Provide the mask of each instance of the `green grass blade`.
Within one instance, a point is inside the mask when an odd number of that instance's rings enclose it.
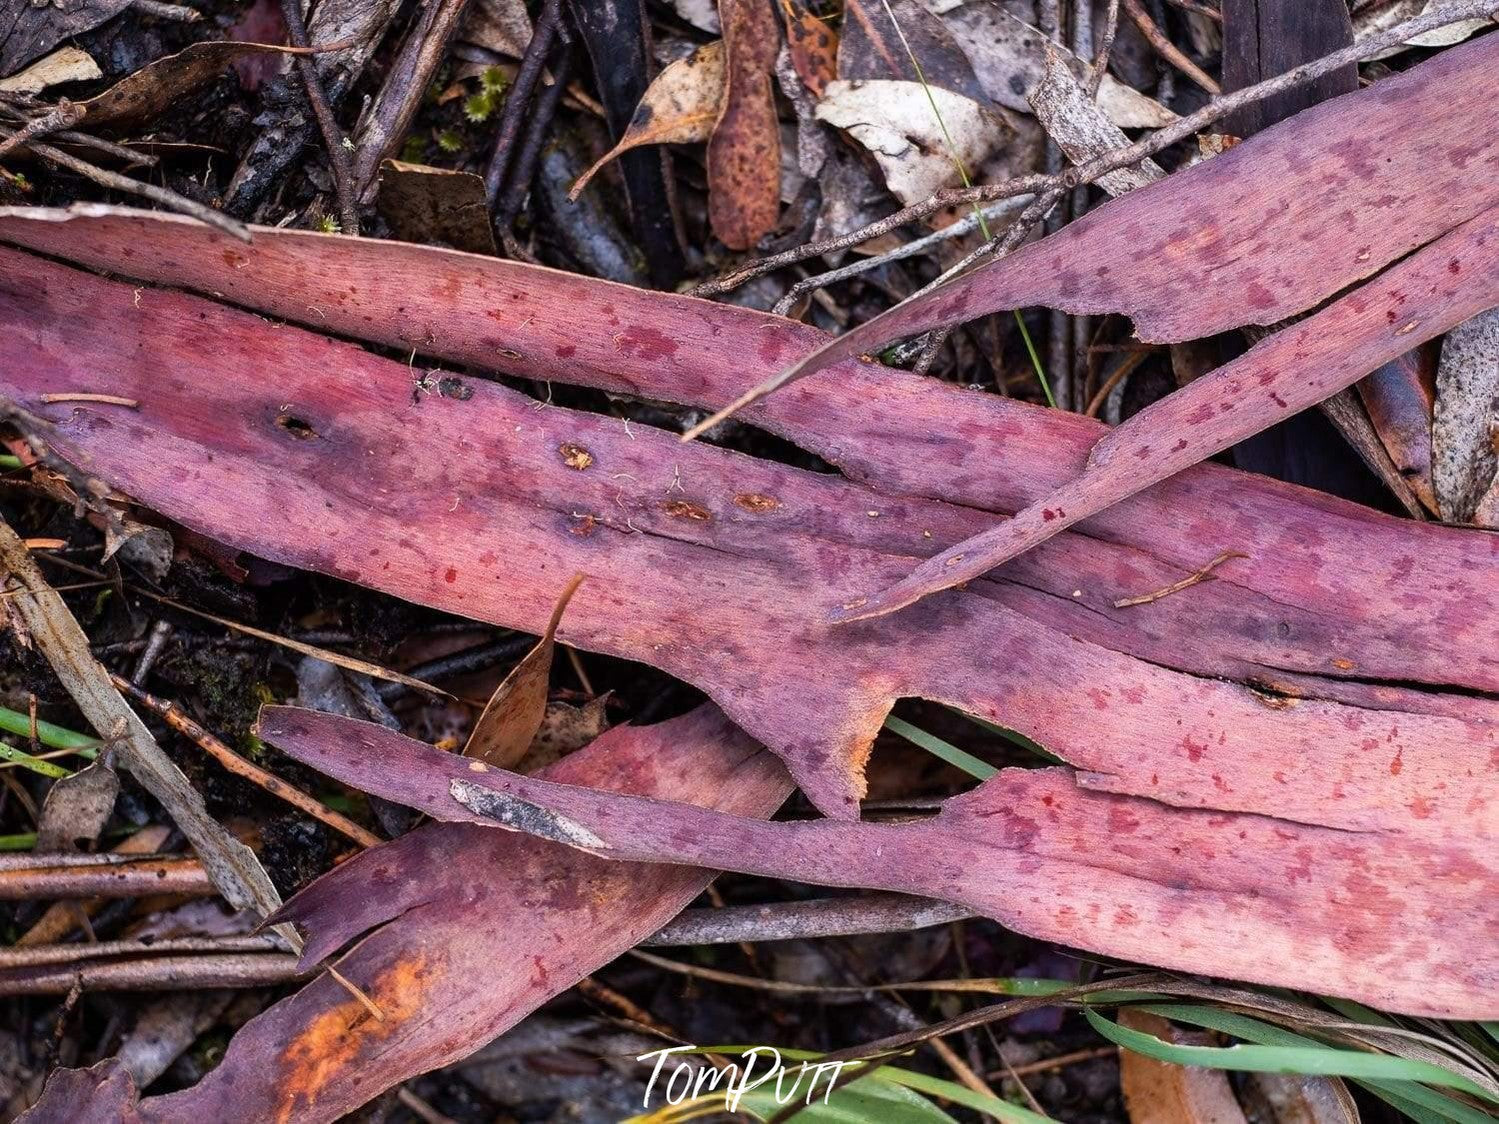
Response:
[[[40,743],[54,749],[75,750],[85,756],[94,757],[93,751],[101,744],[98,739],[61,727],[49,722],[38,720],[36,724],[36,736]],[[29,715],[0,706],[0,730],[24,737],[29,737],[31,733],[31,720]]]
[[[1088,1008],[1083,1014],[1098,1033],[1110,1041],[1153,1059],[1172,1063],[1240,1071],[1292,1073],[1370,1079],[1378,1081],[1418,1082],[1456,1089],[1484,1099],[1495,1100],[1482,1087],[1446,1068],[1418,1060],[1317,1045],[1236,1045],[1224,1048],[1168,1044],[1150,1034],[1118,1025]],[[1399,1094],[1412,1100],[1412,1088],[1401,1088]],[[1452,1112],[1466,1108],[1456,1102],[1447,1100]],[[1492,1116],[1475,1112],[1475,1120],[1491,1120]]]
[[[894,716],[888,716],[884,727],[979,780],[985,780],[999,772],[996,768],[938,737]]]
[[[69,770],[38,758],[22,750],[0,742],[0,760],[7,761],[43,776],[53,779],[62,779],[71,775]]]

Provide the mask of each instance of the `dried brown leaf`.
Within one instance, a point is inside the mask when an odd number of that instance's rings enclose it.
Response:
[[[800,0],[779,0],[779,7],[785,28],[787,43],[793,66],[803,85],[814,99],[821,97],[828,84],[838,77],[839,36],[825,22],[812,14]]]
[[[547,626],[540,640],[498,686],[478,719],[463,750],[463,756],[475,758],[500,768],[512,768],[525,757],[545,717],[556,631],[570,599],[585,579],[582,573],[573,576],[558,597]]]
[[[709,220],[714,234],[729,249],[748,250],[775,226],[779,213],[780,191],[780,133],[770,81],[781,38],[775,15],[766,0],[718,0],[726,54],[724,99],[708,145]]]
[[[101,77],[102,73],[92,57],[78,47],[66,46],[55,51],[8,78],[0,79],[0,92],[36,94],[52,86],[70,82],[91,80]]]
[[[1121,1047],[1120,1054],[1120,1079],[1130,1124],[1245,1124],[1245,1116],[1229,1085],[1227,1073],[1222,1070],[1163,1062]],[[1205,1045],[1204,1035],[1180,1031],[1159,1015],[1126,1008],[1120,1012],[1119,1021],[1123,1026],[1148,1033],[1169,1043]]]
[[[600,170],[625,151],[647,144],[696,143],[709,140],[723,108],[725,86],[724,43],[719,40],[700,46],[692,54],[665,67],[650,84],[619,142],[584,173],[568,192],[569,199],[576,199]]]

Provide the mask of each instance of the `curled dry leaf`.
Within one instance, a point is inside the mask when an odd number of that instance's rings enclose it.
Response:
[[[999,115],[972,100],[939,87],[926,87],[916,82],[892,80],[839,81],[832,82],[816,108],[817,118],[845,130],[869,151],[885,175],[888,189],[906,205],[923,200],[940,188],[962,182],[962,169],[972,171],[1006,143],[1012,132]]]
[[[568,603],[584,580],[583,574],[575,574],[559,595],[546,628],[538,642],[501,682],[476,721],[461,755],[502,768],[512,768],[525,757],[545,719],[556,630]]]
[[[92,57],[78,47],[68,46],[57,50],[8,78],[0,79],[0,92],[36,94],[52,86],[71,82],[92,80],[101,77],[102,73]]]
[[[1438,344],[1428,344],[1404,354],[1358,382],[1356,388],[1371,422],[1392,463],[1408,487],[1428,512],[1439,512],[1432,479],[1432,436]]]
[[[1499,490],[1496,470],[1499,448],[1499,307],[1484,312],[1453,329],[1442,342],[1437,375],[1432,437],[1432,477],[1439,513],[1448,522],[1477,522],[1484,526],[1499,526],[1476,518],[1481,509],[1491,519],[1495,501],[1487,498]]]
[[[104,92],[78,103],[86,112],[84,120],[88,128],[122,129],[135,126],[158,117],[187,94],[218,77],[234,60],[255,54],[292,54],[295,49],[269,44],[223,40],[195,43],[177,53],[158,59],[117,82]]]
[[[1472,533],[1399,521],[1244,473],[1203,465],[1103,513],[989,577],[892,622],[829,629],[805,622],[862,575],[876,581],[1033,502],[1081,471],[1103,425],[853,361],[753,407],[749,418],[838,465],[847,479],[807,473],[702,446],[677,447],[670,434],[531,401],[486,382],[467,400],[412,398],[409,369],[356,348],[181,293],[139,288],[153,280],[390,348],[421,346],[444,361],[704,407],[724,403],[828,337],[782,318],[439,249],[260,228],[248,248],[189,221],[107,207],[78,212],[25,209],[0,216],[5,240],[139,280],[109,281],[16,251],[0,252],[0,393],[26,403],[87,373],[141,402],[136,440],[117,441],[99,410],[61,415],[56,448],[161,511],[235,546],[509,628],[540,633],[553,605],[556,572],[587,571],[591,579],[568,614],[568,643],[654,664],[702,688],[791,765],[815,802],[831,814],[851,814],[872,735],[897,696],[943,699],[1022,731],[1113,786],[1200,805],[1338,818],[1346,826],[1428,812],[1478,782],[1445,775],[1470,768],[1488,786],[1499,669],[1499,590],[1485,580],[1489,543]],[[1229,549],[1248,555],[1223,579],[1120,611],[1113,601],[1170,586]],[[416,482],[399,466],[443,448],[452,477]],[[443,557],[399,545],[416,519],[446,548]],[[162,373],[195,370],[206,346],[222,357],[212,384]],[[70,355],[43,346],[48,323],[74,326]],[[374,506],[335,484],[352,472],[385,500]],[[1390,735],[1389,758],[1361,750],[1364,726]],[[1245,691],[1246,684],[1302,697],[1299,705]],[[501,557],[485,546],[501,534],[518,546]],[[177,477],[184,466],[203,474],[186,493]],[[233,434],[198,418],[242,418]],[[413,303],[413,287],[444,299]]]
[[[677,866],[615,864],[530,838],[468,825],[432,824],[357,855],[310,885],[289,902],[278,919],[295,923],[309,934],[302,963],[312,965],[349,947],[334,967],[379,1004],[386,1017],[380,1021],[326,973],[256,1017],[236,1034],[220,1063],[192,1088],[140,1101],[122,1072],[110,1066],[55,1071],[25,1124],[72,1124],[80,1120],[141,1120],[159,1124],[192,1124],[206,1120],[273,1119],[312,1124],[335,1121],[399,1082],[465,1057],[661,927],[703,890],[713,873]],[[747,816],[769,816],[791,790],[778,763],[710,706],[683,717],[650,727],[617,727],[545,773],[573,783],[711,805]],[[259,733],[272,743],[299,742],[325,728],[379,752],[381,727],[289,707],[265,711]],[[481,764],[448,754],[467,775]]]
[[[1129,141],[1089,96],[1057,53],[1048,56],[1045,78],[1032,89],[1029,98],[1033,112],[1048,134],[1074,164],[1082,163],[1104,152],[1124,146]],[[1117,196],[1164,178],[1166,174],[1152,159],[1099,177],[1098,185],[1111,195]]]
[[[1291,818],[1179,808],[1155,799],[1099,791],[1095,780],[1063,768],[1005,769],[970,792],[946,801],[936,818],[900,824],[824,820],[780,823],[488,770],[477,773],[458,758],[374,725],[351,731],[349,721],[315,714],[283,721],[278,717],[267,738],[287,754],[342,781],[446,820],[520,831],[596,855],[629,861],[676,862],[825,885],[865,887],[911,893],[966,905],[1027,935],[1122,959],[1346,997],[1389,1010],[1449,1018],[1490,1018],[1499,1012],[1499,967],[1472,952],[1499,921],[1499,862],[1490,843],[1491,815],[1465,816],[1413,831],[1338,831]]]
[[[980,85],[989,98],[1007,109],[1030,113],[1029,93],[1042,81],[1050,54],[1060,57],[1076,79],[1083,80],[1090,68],[1073,53],[1049,41],[1043,33],[988,0],[975,0],[944,13],[943,22],[971,62]],[[1097,103],[1115,126],[1126,129],[1162,127],[1178,119],[1176,114],[1158,102],[1105,74],[1098,88]]]
[[[579,177],[568,193],[569,199],[575,199],[602,168],[625,151],[645,144],[698,143],[709,139],[724,107],[725,75],[723,40],[717,40],[697,48],[692,54],[665,67],[650,84],[636,109],[628,127],[618,143]]]
[[[801,0],[779,0],[779,9],[784,23],[787,43],[793,66],[804,87],[814,100],[822,96],[828,84],[838,77],[839,36],[825,22],[812,14]]]
[[[724,34],[725,84],[722,108],[708,144],[709,219],[714,235],[730,249],[749,249],[774,227],[780,210],[780,134],[770,81],[780,41],[776,18],[767,0],[718,0]]]

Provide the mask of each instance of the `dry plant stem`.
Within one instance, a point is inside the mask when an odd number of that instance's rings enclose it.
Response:
[[[382,841],[378,836],[331,809],[284,780],[243,758],[185,714],[175,702],[161,699],[143,690],[124,677],[112,673],[111,679],[115,686],[157,714],[170,726],[194,742],[228,771],[247,780],[364,847],[376,846]]]
[[[1223,17],[1221,11],[1217,10],[1195,0],[1167,0],[1167,2],[1182,10],[1203,16],[1222,25]]]
[[[948,903],[896,894],[869,894],[857,896],[771,904],[687,910],[641,944],[646,947],[668,947],[858,935],[870,933],[905,932],[972,917],[972,911]]]
[[[553,80],[541,92],[520,150],[507,176],[496,219],[497,226],[508,231],[526,198],[545,139],[568,81],[571,65],[571,56],[565,45],[553,70]],[[559,33],[566,30],[559,21],[558,27]]]
[[[59,898],[129,898],[163,894],[177,894],[201,897],[214,894],[215,890],[202,865],[195,859],[181,857],[137,859],[131,862],[85,867],[54,865],[49,857],[39,857],[31,869],[0,871],[0,900],[47,900]]]
[[[561,18],[561,0],[545,0],[534,26],[532,38],[526,49],[514,82],[508,94],[496,133],[495,146],[485,173],[485,188],[492,207],[498,206],[500,194],[518,137],[524,115],[543,70]]]
[[[241,223],[218,211],[164,188],[134,180],[114,172],[103,169],[46,144],[30,144],[30,149],[40,158],[82,176],[103,187],[140,196],[171,210],[197,219],[247,243],[251,241],[249,230]]]
[[[933,364],[955,329],[955,326],[944,326],[929,333],[912,369],[916,375],[927,375]]]
[[[1110,0],[1103,36],[1098,46],[1096,56],[1086,82],[1085,89],[1090,99],[1095,99],[1103,77],[1107,70],[1118,28],[1120,0]]]
[[[1141,0],[1123,0],[1123,6],[1140,32],[1160,56],[1210,94],[1216,97],[1222,92],[1219,84],[1181,51],[1164,33],[1145,10]]]
[[[832,284],[894,262],[922,254],[944,241],[967,235],[979,226],[978,214],[982,213],[986,221],[994,221],[1004,217],[1031,200],[1026,196],[1018,196],[968,214],[935,232],[901,245],[885,253],[860,259],[839,268],[805,278],[791,287],[772,309],[775,314],[785,316],[806,295]]]
[[[350,156],[328,103],[323,85],[312,59],[305,55],[297,55],[295,62],[324,141],[333,175],[343,231],[349,234],[359,234],[359,218],[352,186],[352,172]],[[299,0],[282,0],[282,9],[290,40],[294,46],[305,49],[311,47]]]
[[[1351,63],[1359,62],[1415,37],[1461,21],[1499,13],[1499,0],[1471,0],[1428,12],[1340,50],[1256,84],[1213,99],[1207,105],[1136,142],[1097,157],[1054,176],[1034,175],[993,184],[945,191],[849,234],[790,250],[747,264],[730,274],[697,287],[690,295],[705,297],[720,294],[761,275],[819,254],[849,248],[948,206],[1077,187],[1156,154],[1192,136],[1239,109],[1317,79]],[[946,273],[944,281],[988,254],[982,249]],[[762,398],[768,390],[745,396],[744,404]],[[739,404],[714,419],[712,425],[741,408]]]
[[[1135,369],[1152,353],[1148,350],[1132,351],[1121,361],[1088,403],[1084,413],[1088,417],[1097,417],[1100,410],[1116,386]]]
[[[64,98],[60,100],[57,106],[43,115],[30,119],[24,126],[0,141],[0,159],[14,150],[39,137],[69,129],[83,118],[86,110]]]
[[[235,953],[162,957],[85,966],[59,966],[49,971],[29,971],[21,979],[7,979],[0,975],[0,996],[65,994],[76,986],[85,991],[125,990],[138,991],[268,987],[310,977],[314,973],[300,970],[296,955],[276,953]]]
[[[774,255],[747,263],[732,272],[691,289],[690,296],[709,297],[726,292],[752,279],[813,257],[854,247],[946,208],[964,204],[1007,199],[1040,191],[1054,185],[1055,177],[1039,174],[1005,181],[999,184],[949,189],[936,193],[928,199],[901,209],[882,219],[847,234],[786,250]]]
[[[372,201],[382,160],[393,153],[408,129],[466,11],[468,0],[430,0],[402,45],[372,108],[359,132],[358,151],[351,174],[352,197],[367,203]]]
[[[169,954],[202,953],[273,952],[286,950],[284,944],[272,935],[245,935],[226,937],[184,937],[149,941],[117,940],[82,943],[54,944],[0,949],[0,970],[131,956],[144,958]]]
[[[1185,578],[1149,593],[1115,600],[1112,607],[1118,609],[1152,603],[1196,585],[1208,579],[1215,569],[1231,559],[1243,559],[1249,557],[1241,552],[1229,550],[1221,553]]]

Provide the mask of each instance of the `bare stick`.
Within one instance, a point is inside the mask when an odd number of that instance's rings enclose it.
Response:
[[[170,209],[197,219],[247,243],[251,241],[250,232],[245,225],[216,210],[168,190],[103,169],[46,144],[30,144],[30,148],[39,157],[53,164],[74,172],[104,187],[141,196]]]
[[[185,714],[175,702],[161,699],[143,690],[122,676],[111,674],[111,679],[117,688],[135,698],[175,729],[198,745],[228,771],[247,780],[364,847],[376,846],[382,841],[378,836],[331,809],[284,780],[243,758]]]
[[[17,148],[36,138],[70,128],[81,120],[85,113],[84,109],[64,98],[49,112],[31,119],[20,129],[0,141],[0,159]]]
[[[545,0],[534,26],[533,34],[505,103],[496,134],[495,146],[485,172],[485,188],[492,208],[500,203],[500,193],[525,113],[541,75],[561,18],[561,0]]]
[[[1141,605],[1154,602],[1208,580],[1213,570],[1231,559],[1243,559],[1249,556],[1237,551],[1226,551],[1221,553],[1187,577],[1147,594],[1115,600],[1112,606],[1117,609]]]
[[[40,900],[97,897],[118,898],[168,894],[207,896],[216,892],[201,863],[192,857],[134,858],[130,862],[102,864],[91,866],[67,866],[54,863],[52,856],[34,857],[31,869],[11,869],[0,871],[0,900]]]
[[[1103,38],[1085,85],[1085,89],[1090,100],[1096,98],[1102,80],[1107,70],[1118,28],[1120,0],[1110,0]]]
[[[648,948],[784,940],[910,931],[971,917],[973,912],[961,906],[898,894],[875,893],[856,896],[761,905],[686,910],[642,944]]]
[[[508,172],[496,215],[496,225],[508,232],[525,199],[550,125],[554,117],[570,73],[570,55],[564,48],[555,66],[552,83],[544,88],[536,100],[536,108],[518,154]],[[564,30],[559,22],[559,31]]]
[[[330,109],[322,83],[312,58],[300,54],[295,61],[327,150],[340,212],[341,227],[346,234],[357,235],[359,231],[359,218],[352,185],[352,172],[350,154]],[[310,42],[299,0],[282,0],[283,15],[292,44],[300,48],[310,48]]]
[[[85,991],[120,990],[197,990],[211,988],[243,988],[275,986],[312,975],[298,968],[298,956],[279,953],[234,953],[172,956],[80,966],[63,965],[47,970],[30,969],[12,978],[0,971],[0,996],[64,994],[75,986]]]
[[[1154,22],[1144,8],[1140,0],[1123,0],[1123,6],[1138,29],[1160,56],[1214,97],[1222,92],[1219,84],[1181,51]]]
[[[393,152],[409,126],[454,34],[460,25],[469,0],[432,0],[422,12],[402,45],[389,74],[359,132],[358,153],[352,173],[353,191],[357,198],[370,202],[382,160]]]

